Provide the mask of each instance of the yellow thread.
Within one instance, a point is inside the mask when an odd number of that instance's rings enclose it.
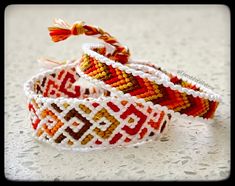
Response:
[[[63,105],[66,109],[69,105],[68,103],[64,103]]]
[[[73,25],[73,29],[76,29],[77,32],[76,35],[84,34],[85,33],[85,29],[83,28],[84,22],[78,22],[80,23],[76,23]]]
[[[43,131],[44,130],[38,129],[37,134],[38,137],[42,135]]]
[[[79,108],[85,112],[86,114],[90,114],[91,112],[91,110],[83,104],[79,104]]]
[[[67,143],[69,144],[67,145],[73,145],[73,143],[70,139]]]
[[[90,134],[88,134],[81,142],[82,145],[85,145],[86,144],[93,139],[94,136]]]
[[[133,123],[134,121],[133,117],[132,119],[131,117],[128,121],[128,123]]]

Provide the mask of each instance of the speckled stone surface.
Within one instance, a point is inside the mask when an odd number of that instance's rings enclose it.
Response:
[[[219,180],[227,178],[230,173],[230,13],[228,8],[224,6],[109,6],[22,6],[11,5],[5,9],[5,134],[5,177],[11,180]],[[209,84],[218,93],[222,95],[222,102],[219,106],[214,122],[210,125],[193,121],[189,122],[176,118],[171,124],[168,133],[163,139],[137,147],[123,148],[101,151],[94,151],[86,153],[78,152],[59,151],[49,146],[35,141],[31,136],[30,122],[26,102],[26,98],[23,91],[23,83],[40,70],[36,59],[43,56],[51,57],[59,60],[77,58],[81,56],[81,43],[97,41],[94,39],[85,37],[73,38],[59,44],[51,42],[46,27],[51,26],[53,18],[62,18],[70,23],[80,19],[90,24],[97,25],[106,30],[128,46],[135,58],[148,59],[167,69],[175,71],[182,70],[186,73]]]

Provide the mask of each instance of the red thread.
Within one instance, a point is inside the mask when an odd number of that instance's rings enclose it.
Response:
[[[91,104],[96,108],[98,105],[99,107],[99,104],[95,102]]]
[[[112,110],[116,112],[120,111],[120,110],[116,105],[111,102],[108,102],[107,104]]]
[[[95,142],[95,144],[99,144],[98,145],[102,144],[102,141],[101,141],[97,139]]]
[[[121,133],[117,133],[109,142],[111,144],[113,144],[117,142],[122,136],[122,134]]]
[[[124,130],[129,134],[132,135],[135,135],[140,129],[145,121],[147,117],[147,116],[143,114],[143,113],[138,110],[131,104],[128,108],[120,117],[120,118],[125,119],[126,119],[128,115],[129,117],[129,115],[134,114],[140,118],[138,122],[134,128],[130,128],[130,127],[126,125],[121,129]]]
[[[140,139],[142,139],[145,135],[147,132],[147,128],[143,128],[140,133]]]

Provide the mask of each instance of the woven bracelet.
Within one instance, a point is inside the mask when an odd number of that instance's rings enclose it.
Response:
[[[186,118],[197,119],[201,121],[205,120],[212,119],[220,100],[220,96],[202,85],[201,85],[186,78],[183,78],[163,70],[155,65],[142,63],[143,67],[141,68],[136,67],[136,61],[125,65],[109,59],[93,50],[99,48],[103,48],[102,44],[85,44],[83,48],[84,53],[76,69],[82,76],[84,78],[107,90],[114,92],[121,97],[125,96],[130,99],[139,100],[142,104],[147,104],[163,111]],[[152,70],[145,72],[141,69],[144,67],[146,68],[149,66],[153,66],[151,68],[155,67],[156,74],[162,73],[158,77],[150,73]]]
[[[145,67],[150,66],[155,69],[156,73],[151,73],[151,70],[147,69],[147,72],[143,72],[142,68],[138,68],[135,64],[128,59],[130,56],[129,50],[118,43],[116,39],[106,32],[99,28],[88,26],[81,22],[73,24],[73,27],[66,24],[61,20],[61,22],[57,22],[54,27],[49,28],[53,41],[57,42],[65,39],[72,35],[77,35],[82,34],[95,36],[109,44],[108,46],[100,44],[99,45],[89,44],[84,46],[83,49],[84,53],[79,64],[78,63],[77,71],[84,78],[112,92],[117,94],[121,97],[126,96],[130,99],[141,101],[142,104],[147,104],[174,115],[180,115],[184,117],[203,119],[207,120],[213,118],[215,112],[221,98],[217,94],[201,85],[186,78],[183,78],[168,72],[160,68],[153,64],[146,64],[142,63]],[[110,48],[113,49],[112,53],[108,52]],[[160,74],[159,78],[155,74]],[[62,26],[66,25],[66,29]],[[66,31],[67,35],[63,35]]]
[[[189,119],[198,119],[202,122],[212,118],[218,105],[220,100],[220,96],[203,86],[190,80],[168,72],[154,64],[143,62],[134,61],[130,59],[130,53],[127,47],[123,46],[112,36],[98,27],[86,25],[84,22],[76,22],[72,26],[66,23],[62,20],[58,18],[55,22],[53,27],[49,27],[50,35],[54,42],[65,40],[70,36],[84,34],[88,36],[93,36],[104,41],[102,44],[85,44],[83,47],[83,53],[82,57],[71,64],[66,64],[41,73],[34,77],[25,84],[25,91],[29,101],[30,118],[31,118],[34,136],[38,139],[49,143],[61,149],[84,150],[108,148],[109,147],[137,145],[149,141],[158,139],[168,126],[172,116],[178,116]],[[94,85],[88,88],[81,84],[77,84],[79,80],[87,80]]]
[[[87,151],[93,149],[100,149],[121,146],[129,146],[142,144],[145,142],[158,139],[161,135],[167,129],[171,116],[159,110],[154,110],[153,108],[131,100],[121,99],[107,91],[95,87],[85,88],[82,85],[74,84],[74,82],[78,82],[81,77],[76,73],[75,69],[76,63],[64,65],[43,72],[35,76],[25,84],[25,91],[28,98],[28,107],[33,130],[33,136],[40,141],[48,143],[59,149],[81,151]]]

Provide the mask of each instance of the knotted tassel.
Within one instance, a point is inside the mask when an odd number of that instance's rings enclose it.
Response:
[[[123,46],[112,36],[108,33],[102,30],[101,28],[87,25],[83,22],[75,22],[72,26],[67,23],[61,19],[55,19],[54,22],[54,26],[48,28],[50,36],[54,42],[58,42],[66,39],[72,35],[79,35],[83,34],[89,36],[94,36],[99,39],[103,40],[106,43],[114,47],[114,51],[111,53],[107,53],[106,56],[115,61],[117,61],[123,64],[127,63],[130,55],[129,49]],[[99,54],[105,55],[105,51],[101,51],[104,52]]]
[[[48,28],[49,32],[49,33],[51,37],[54,42],[58,42],[66,39],[72,35],[79,35],[84,33],[85,31],[84,27],[84,22],[76,22],[71,26],[62,20],[60,19],[55,19],[54,22],[54,26]]]

